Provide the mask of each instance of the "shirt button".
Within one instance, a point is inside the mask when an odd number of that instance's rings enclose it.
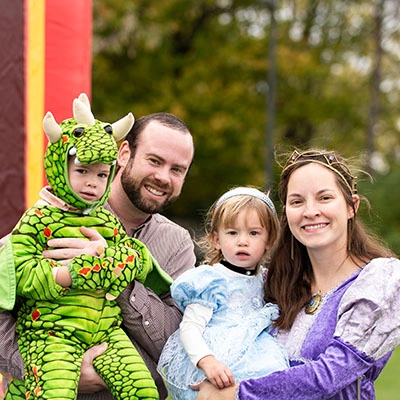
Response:
[[[134,303],[135,299],[135,296],[133,295],[132,294],[131,299]]]
[[[144,326],[148,326],[150,324],[148,320],[146,320],[144,324],[146,325]]]

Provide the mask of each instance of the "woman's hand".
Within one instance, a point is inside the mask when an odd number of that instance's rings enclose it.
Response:
[[[237,385],[222,389],[218,389],[208,381],[205,381],[200,384],[190,387],[194,390],[199,390],[199,394],[197,395],[196,400],[234,400],[238,386]]]
[[[102,344],[94,346],[85,352],[83,358],[81,366],[81,373],[78,388],[79,393],[94,393],[106,388],[107,386],[102,379],[93,368],[93,360],[105,352],[107,348],[107,343],[102,343]]]
[[[43,250],[43,257],[58,260],[61,264],[66,266],[74,257],[84,254],[92,256],[99,256],[103,252],[105,247],[107,247],[107,242],[95,229],[82,226],[80,231],[90,240],[75,238],[64,238],[52,239],[48,241],[48,246],[53,249]]]

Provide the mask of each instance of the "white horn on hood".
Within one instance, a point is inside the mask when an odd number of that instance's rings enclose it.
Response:
[[[118,142],[124,139],[134,124],[135,120],[133,114],[130,112],[129,114],[117,121],[112,124],[114,139]]]
[[[86,93],[81,93],[78,97],[78,99],[84,103],[90,110],[91,108],[91,107],[89,99]]]
[[[91,126],[95,125],[95,119],[93,114],[91,110],[89,101],[86,95],[83,92],[78,98],[74,99],[73,104],[73,113],[75,120],[76,118],[77,123],[84,124]]]
[[[59,125],[56,121],[52,113],[51,112],[47,112],[44,118],[42,123],[43,129],[48,139],[51,143],[55,143],[56,142],[60,139],[62,135],[62,131],[60,126]]]

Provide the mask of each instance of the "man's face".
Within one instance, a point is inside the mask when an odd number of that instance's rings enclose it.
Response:
[[[179,197],[184,181],[193,158],[193,144],[191,136],[162,125],[156,121],[151,121],[140,135],[137,145],[135,156],[128,161],[121,174],[121,184],[125,192],[134,206],[143,212],[150,214],[162,212],[172,204]]]

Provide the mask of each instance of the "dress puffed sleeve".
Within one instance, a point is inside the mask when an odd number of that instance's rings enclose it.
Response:
[[[335,336],[376,360],[393,350],[400,342],[400,260],[393,258],[376,258],[365,266],[354,283],[346,292],[341,301],[338,312],[339,318],[335,332]]]
[[[226,276],[214,266],[202,265],[186,271],[175,280],[171,287],[171,294],[178,306],[184,311],[187,305],[195,303],[214,309],[218,308],[219,305],[224,302],[227,285]]]

